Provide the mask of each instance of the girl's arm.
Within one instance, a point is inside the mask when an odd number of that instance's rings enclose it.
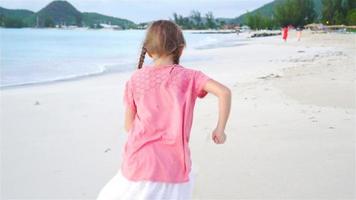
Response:
[[[206,91],[215,95],[219,100],[219,113],[218,122],[212,136],[215,143],[220,144],[224,143],[226,138],[226,136],[224,132],[225,128],[229,115],[231,107],[231,90],[227,87],[220,83],[212,79],[209,79],[205,84],[203,88]]]
[[[136,113],[137,112],[129,107],[124,108],[126,109],[125,116],[125,131],[128,132],[129,132],[129,131],[131,128],[133,124],[133,123]]]

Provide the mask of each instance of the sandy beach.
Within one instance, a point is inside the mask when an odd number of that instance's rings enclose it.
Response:
[[[181,63],[185,67],[201,70],[216,80],[229,86],[232,91],[232,108],[229,121],[226,128],[227,142],[223,145],[217,145],[212,142],[210,135],[217,122],[218,106],[217,98],[210,93],[203,99],[197,100],[190,142],[193,164],[198,173],[193,195],[194,199],[356,199],[355,170],[356,94],[356,34],[342,34],[338,33],[314,34],[304,30],[301,42],[296,41],[295,32],[290,33],[290,40],[286,43],[278,36],[251,39],[238,46],[189,51],[183,53],[198,56],[210,56],[212,60]],[[131,72],[117,73],[70,81],[5,89],[1,90],[1,168],[2,190],[1,199],[94,199],[99,191],[120,167],[122,147],[127,137],[123,127],[124,110],[122,99],[124,83],[130,76]]]

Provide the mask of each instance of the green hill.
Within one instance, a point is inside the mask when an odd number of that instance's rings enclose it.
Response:
[[[250,14],[254,14],[258,13],[264,16],[272,17],[273,13],[273,10],[275,5],[275,1],[272,2],[267,4],[266,4],[259,8],[255,10],[250,12]],[[244,14],[236,18],[236,22],[239,23],[245,23],[246,18],[247,14],[247,13]]]
[[[0,8],[0,15],[3,16],[7,16],[13,18],[22,19],[30,16],[34,14],[35,13],[29,10],[21,9],[8,9],[1,7]]]
[[[1,7],[0,8],[0,26],[12,27],[13,28],[22,27],[27,25],[23,22],[24,17],[25,18],[27,18],[33,15],[35,13],[31,11],[23,9],[8,9]]]
[[[36,13],[28,10],[8,9],[0,7],[0,26],[9,27],[50,27],[67,25],[86,26],[91,27],[95,24],[104,23],[108,23],[114,25],[118,25],[124,29],[131,28],[135,28],[137,25],[133,22],[128,20],[104,15],[96,13],[81,12],[76,9],[73,5],[66,1],[61,0],[53,1],[43,8]]]
[[[79,12],[76,8],[66,1],[53,1],[36,13],[31,19],[32,23],[37,24],[37,19],[38,21],[38,25],[41,26],[50,25],[44,23],[49,23],[53,25],[63,25],[61,24],[70,25],[74,25],[81,26],[82,20],[81,12]]]
[[[285,0],[275,0],[275,1],[268,3],[248,13],[243,14],[238,17],[234,18],[226,19],[227,18],[222,19],[228,24],[242,24],[246,23],[247,15],[250,14],[254,15],[258,13],[262,16],[272,17],[273,15],[274,6],[279,2]],[[319,19],[320,19],[321,16],[322,0],[313,0],[315,8],[315,10]]]

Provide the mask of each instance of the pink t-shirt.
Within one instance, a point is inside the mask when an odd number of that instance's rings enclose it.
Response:
[[[134,71],[130,78],[126,83],[123,97],[124,105],[137,111],[132,126],[128,132],[128,138],[124,148],[121,169],[124,176],[130,180],[134,181],[145,180],[176,183],[188,181],[191,168],[190,150],[188,145],[190,133],[192,125],[194,105],[197,97],[202,98],[208,93],[203,88],[204,84],[211,78],[200,71],[186,68],[180,65],[165,65],[160,67],[144,66],[138,70]]]

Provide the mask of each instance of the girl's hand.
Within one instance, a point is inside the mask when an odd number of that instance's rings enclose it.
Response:
[[[225,135],[224,130],[215,129],[212,134],[212,138],[215,143],[218,144],[223,144],[226,140],[226,133]]]
[[[228,118],[231,108],[231,90],[225,86],[218,82],[212,79],[209,79],[205,84],[203,87],[204,90],[217,96],[219,101],[219,113],[218,122],[215,129],[212,134],[212,138],[215,143],[218,144],[222,144],[226,141],[226,136],[224,132]]]

